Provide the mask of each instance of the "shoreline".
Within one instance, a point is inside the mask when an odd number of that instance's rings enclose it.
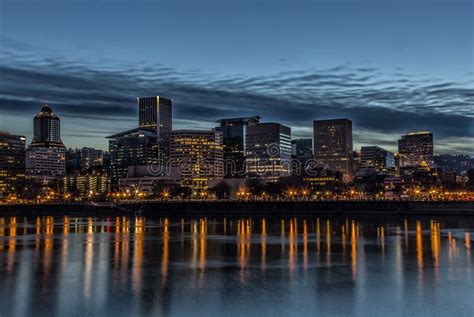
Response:
[[[329,215],[420,215],[453,216],[474,216],[474,202],[449,201],[324,201],[164,201],[160,202],[126,202],[105,204],[73,203],[49,204],[0,205],[0,215],[38,215],[71,214],[98,215],[109,215],[113,214],[130,215],[138,214],[143,215],[211,215],[237,215],[242,214],[249,215],[294,215],[298,214]]]

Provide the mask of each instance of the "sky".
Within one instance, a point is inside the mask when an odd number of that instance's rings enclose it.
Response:
[[[368,145],[378,145],[390,150],[396,150],[397,139],[406,132],[416,130],[433,130],[436,153],[467,153],[474,156],[474,2],[458,0],[312,0],[247,0],[101,1],[73,0],[51,1],[0,0],[0,130],[32,137],[32,120],[45,99],[61,119],[63,141],[68,148],[91,146],[107,149],[107,136],[138,126],[136,96],[162,95],[173,99],[174,128],[212,128],[220,118],[260,115],[263,122],[279,122],[291,127],[293,138],[311,137],[313,120],[347,117],[353,121],[355,149]]]

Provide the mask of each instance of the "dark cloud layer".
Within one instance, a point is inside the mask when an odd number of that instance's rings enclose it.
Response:
[[[88,64],[59,58],[37,58],[33,56],[17,56],[8,52],[2,52],[0,66],[0,113],[21,117],[32,117],[40,108],[42,99],[47,99],[58,114],[72,120],[78,125],[87,122],[89,129],[82,131],[64,126],[64,134],[79,138],[102,138],[101,130],[116,131],[126,127],[132,127],[136,121],[136,97],[160,94],[174,99],[175,128],[212,127],[218,118],[260,114],[265,121],[277,121],[291,126],[298,136],[310,136],[312,120],[325,118],[346,117],[353,120],[355,131],[365,131],[359,135],[398,135],[411,130],[426,129],[433,131],[436,139],[441,142],[449,140],[464,140],[459,147],[453,141],[450,149],[474,152],[474,90],[471,83],[454,83],[402,74],[399,70],[392,74],[386,74],[375,68],[342,65],[329,69],[285,72],[264,76],[248,76],[242,75],[224,76],[197,71],[182,71],[159,65],[138,64],[134,65],[103,64],[93,67]],[[379,138],[380,144],[388,144],[390,140]],[[466,139],[471,146],[466,146]]]

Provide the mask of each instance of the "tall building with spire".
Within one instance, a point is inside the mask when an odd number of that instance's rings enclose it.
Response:
[[[33,139],[30,145],[26,151],[26,171],[29,176],[46,181],[56,177],[64,175],[66,170],[66,149],[61,139],[60,128],[60,118],[54,113],[49,105],[45,102],[41,110],[33,119]]]

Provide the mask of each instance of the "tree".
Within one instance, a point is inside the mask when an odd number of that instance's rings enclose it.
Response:
[[[211,189],[215,194],[218,199],[224,199],[230,197],[231,189],[231,188],[228,183],[224,180],[222,180]]]
[[[256,196],[260,195],[264,192],[265,188],[265,185],[262,180],[258,179],[248,179],[246,182],[246,186],[251,193]]]

